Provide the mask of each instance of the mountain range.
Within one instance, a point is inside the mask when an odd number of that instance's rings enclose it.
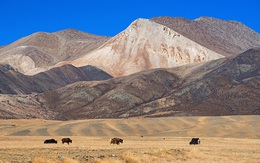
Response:
[[[39,32],[20,39],[9,45],[0,48],[0,118],[35,118],[69,120],[74,119],[99,118],[157,117],[170,116],[190,116],[205,115],[209,116],[224,115],[260,115],[260,109],[260,63],[260,35],[256,32],[241,23],[234,21],[226,21],[213,18],[203,17],[191,21],[183,18],[161,17],[157,17],[150,19],[138,19],[133,22],[123,31],[113,37],[99,36],[71,29],[51,33]]]

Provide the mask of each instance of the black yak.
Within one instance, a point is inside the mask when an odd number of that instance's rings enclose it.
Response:
[[[44,141],[44,144],[57,144],[57,141],[54,139],[48,139]]]
[[[200,142],[199,138],[192,138],[192,139],[189,144],[191,145],[194,144],[192,145],[200,144]]]

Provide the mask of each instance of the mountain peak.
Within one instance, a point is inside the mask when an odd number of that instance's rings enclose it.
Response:
[[[85,40],[83,39],[99,38],[104,38],[104,36],[100,36],[93,34],[87,33],[76,29],[71,28],[63,30],[56,32],[52,33],[68,40],[82,39]]]
[[[128,75],[134,73],[145,70],[156,68],[165,68],[183,65],[195,62],[202,62],[223,57],[223,56],[196,43],[175,31],[163,25],[157,23],[148,19],[144,19],[140,18],[131,23],[126,29],[108,41],[92,53],[86,55],[79,59],[75,60],[73,64],[80,66],[88,64],[96,66],[106,70],[106,71],[114,76]]]

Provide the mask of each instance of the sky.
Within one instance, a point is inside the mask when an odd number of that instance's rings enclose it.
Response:
[[[202,16],[212,17],[224,20],[234,20],[242,23],[259,33],[260,33],[260,0],[109,0],[27,0],[0,0],[0,46],[7,45],[21,38],[40,31],[43,32],[54,32],[65,29],[72,28],[93,34],[107,36],[114,36],[125,29],[135,20],[139,18],[145,18],[149,19],[154,17],[161,16],[181,17],[193,20]]]

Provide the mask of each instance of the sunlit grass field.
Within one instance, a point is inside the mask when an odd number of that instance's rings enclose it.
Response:
[[[114,162],[126,162],[130,163],[153,162],[249,162],[260,162],[260,116],[227,116],[223,117],[173,117],[148,119],[140,118],[118,119],[89,120],[67,121],[27,120],[0,120],[0,162],[33,162],[37,163],[48,162],[105,162],[109,163]],[[124,143],[119,145],[110,145],[110,139],[114,137],[119,137],[124,139]],[[199,137],[202,142],[198,145],[189,145],[189,142],[192,137]],[[63,137],[70,137],[74,142],[69,145],[60,143]],[[56,139],[59,144],[44,144],[43,141],[52,138]]]

